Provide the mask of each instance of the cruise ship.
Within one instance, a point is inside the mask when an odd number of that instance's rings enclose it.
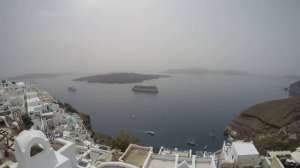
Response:
[[[132,89],[133,91],[138,92],[154,93],[158,93],[159,91],[157,87],[155,86],[147,86],[139,85],[135,85]]]
[[[126,150],[122,151],[116,147],[107,146],[94,141],[90,133],[91,130],[87,130],[80,115],[72,113],[58,104],[56,99],[47,92],[38,88],[35,84],[26,85],[25,83],[13,83],[5,79],[0,86],[0,168],[90,168],[151,168],[155,167],[176,168],[196,168],[249,167],[262,167],[261,164],[266,168],[274,168],[299,167],[300,153],[300,147],[294,151],[268,151],[269,157],[260,157],[258,152],[252,141],[251,142],[233,141],[235,142],[224,141],[221,149],[217,152],[208,152],[206,145],[202,151],[197,151],[193,153],[192,149],[181,150],[177,148],[170,148],[160,147],[159,151],[154,151],[152,146],[142,146],[123,143],[128,146]],[[141,87],[135,86],[136,89],[143,90],[158,91],[156,87]],[[25,113],[33,122],[25,125],[22,117]],[[189,146],[197,146],[198,144],[197,144],[194,139],[186,141]],[[157,135],[154,131],[149,130],[144,132],[151,136]],[[277,157],[279,154],[285,158],[281,161]],[[164,142],[167,146],[173,143]],[[161,131],[159,136],[164,135]]]

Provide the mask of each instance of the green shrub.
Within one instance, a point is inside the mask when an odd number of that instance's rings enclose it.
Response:
[[[123,130],[121,130],[117,136],[113,138],[111,144],[112,142],[112,148],[115,149],[119,149],[124,152],[130,144],[138,144],[140,143],[140,139],[136,137],[131,135],[125,131]]]
[[[22,119],[25,129],[30,129],[34,124],[32,121],[31,117],[27,114],[23,114],[25,115],[22,115]]]

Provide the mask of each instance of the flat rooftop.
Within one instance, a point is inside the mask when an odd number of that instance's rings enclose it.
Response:
[[[190,157],[190,151],[186,150],[184,151],[176,149],[178,148],[173,149],[163,148],[162,152],[160,153],[167,154],[178,154],[180,158],[181,157],[188,158]]]
[[[61,142],[54,141],[51,145],[52,148],[56,151],[57,151],[65,145],[66,144],[59,143]]]
[[[198,168],[211,168],[211,164],[209,163],[203,163],[205,162],[201,163],[203,162],[198,162],[196,161],[195,167]]]
[[[35,92],[26,92],[27,97],[28,96],[33,95],[37,95],[37,93]]]
[[[157,159],[153,159],[155,158],[151,159],[149,164],[148,168],[165,168],[174,167],[175,165],[175,160],[171,160]]]
[[[259,154],[256,148],[253,143],[249,142],[233,142],[232,145],[238,155],[251,155],[255,154],[259,155]]]
[[[33,112],[35,112],[36,107],[37,109],[42,108],[42,105],[37,105],[39,106],[28,106],[28,113]]]
[[[127,155],[124,155],[123,161],[126,163],[134,165],[138,167],[142,167],[150,151],[150,149],[145,149],[137,147],[134,147],[130,148],[126,154]]]
[[[36,102],[40,102],[40,99],[37,97],[33,98],[29,98],[26,100],[28,104],[29,103]]]

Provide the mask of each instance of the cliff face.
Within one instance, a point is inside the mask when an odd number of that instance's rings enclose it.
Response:
[[[300,80],[294,83],[289,86],[289,91],[291,96],[300,96]]]
[[[270,101],[258,104],[251,107],[241,112],[238,116],[233,119],[229,125],[225,130],[225,133],[232,137],[237,139],[241,139],[254,140],[258,146],[261,150],[265,150],[270,149],[272,144],[277,147],[281,145],[272,143],[284,143],[281,148],[295,148],[287,145],[295,141],[294,146],[300,145],[300,97],[295,97],[286,99]],[[269,140],[271,138],[276,138],[281,140],[275,141]],[[264,140],[268,139],[267,143]]]
[[[90,116],[87,114],[78,112],[78,111],[69,104],[67,103],[58,102],[58,103],[60,107],[65,109],[65,111],[70,113],[74,113],[78,114],[83,121],[83,123],[85,127],[90,133],[93,139],[96,143],[99,143],[107,145],[111,145],[111,143],[112,137],[99,132],[96,132],[92,130],[92,128],[90,120]]]

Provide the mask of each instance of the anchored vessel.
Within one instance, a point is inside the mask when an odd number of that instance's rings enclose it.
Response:
[[[138,92],[154,93],[158,93],[159,91],[157,87],[155,86],[147,86],[139,85],[135,85],[132,89],[133,91]]]
[[[211,130],[209,134],[210,134],[210,137],[215,138],[216,137],[216,133],[215,135]]]
[[[77,90],[74,86],[70,86],[69,85],[68,90],[72,92],[76,92]]]
[[[154,136],[156,134],[152,131],[146,131],[147,134]]]
[[[193,140],[187,140],[186,143],[191,146],[197,146],[198,145],[195,141],[195,139],[191,139]]]

